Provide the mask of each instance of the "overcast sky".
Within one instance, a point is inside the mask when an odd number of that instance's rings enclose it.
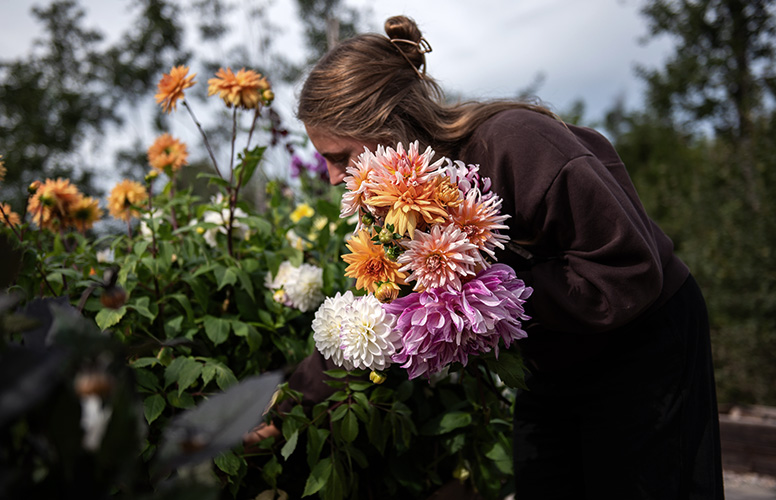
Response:
[[[391,15],[404,14],[415,19],[433,48],[427,59],[429,73],[440,81],[446,90],[472,97],[512,97],[533,83],[540,74],[544,78],[538,96],[558,111],[562,111],[578,98],[586,101],[589,118],[597,118],[621,95],[631,107],[640,105],[642,87],[633,70],[636,63],[652,67],[660,64],[670,47],[664,39],[641,45],[638,40],[647,32],[645,19],[637,13],[642,0],[346,0],[349,5],[372,8],[371,23],[375,30],[382,30],[382,22]],[[45,0],[0,0],[0,59],[26,54],[32,35],[41,31],[29,12],[32,5],[46,5]],[[108,35],[123,31],[122,21],[126,19],[127,0],[80,0],[87,12],[87,25],[100,29]],[[293,0],[274,0],[275,24],[288,26],[284,45],[291,54],[301,52],[299,33],[282,21],[292,15]],[[247,11],[255,1],[237,0],[238,10]],[[236,21],[236,28],[250,38],[252,30]]]
[[[469,98],[514,97],[543,77],[536,95],[554,110],[563,113],[578,99],[586,103],[585,123],[597,122],[619,97],[631,108],[641,107],[643,86],[633,71],[636,64],[652,67],[660,66],[671,48],[668,40],[655,40],[645,45],[638,42],[647,32],[646,22],[637,10],[644,0],[345,0],[348,5],[369,10],[368,22],[372,29],[381,33],[384,20],[392,15],[403,14],[414,18],[434,50],[427,55],[428,72],[437,79],[448,93]],[[41,26],[29,12],[33,5],[46,6],[49,0],[0,0],[0,59],[13,59],[28,54],[32,39],[41,34]],[[128,28],[127,24],[135,15],[126,13],[131,0],[79,0],[86,12],[85,26],[103,32],[108,43]],[[282,50],[293,59],[301,60],[304,53],[300,27],[295,23],[294,0],[269,0],[271,20],[284,31],[276,40],[275,50]],[[257,3],[266,4],[268,0],[233,0],[236,7],[231,28],[231,37],[247,47],[251,56],[261,60],[258,44],[260,26],[250,22],[248,13]],[[142,106],[132,110],[120,135],[125,141],[138,140],[145,145],[152,142],[155,132],[148,127],[148,116]],[[171,117],[170,131],[185,140],[198,140],[197,130],[183,112]],[[288,119],[293,119],[295,88],[278,92],[277,106]],[[84,151],[86,164],[104,163],[105,150]],[[184,7],[188,0],[178,0]]]

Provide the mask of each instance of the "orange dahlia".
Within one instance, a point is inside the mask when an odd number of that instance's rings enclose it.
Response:
[[[375,293],[380,282],[390,282],[399,285],[406,284],[405,280],[406,274],[398,271],[399,265],[386,256],[382,246],[372,242],[369,232],[365,230],[360,230],[357,235],[348,240],[346,246],[352,253],[341,256],[348,265],[345,272],[345,276],[357,279],[356,288],[364,289],[371,293]]]
[[[103,213],[99,206],[98,200],[91,197],[82,197],[70,207],[70,218],[73,224],[79,231],[84,232],[92,227],[94,223],[100,219]]]
[[[7,203],[1,203],[0,208],[2,209],[2,213],[0,215],[0,224],[3,224],[7,226],[20,225],[20,219],[19,215],[12,210],[11,206]]]
[[[131,218],[139,216],[139,212],[133,208],[144,202],[148,198],[148,194],[144,186],[137,182],[126,179],[118,183],[111,191],[108,198],[108,203],[109,213],[115,218],[127,221]]]
[[[32,221],[41,227],[51,229],[64,228],[72,224],[70,217],[71,207],[81,199],[82,195],[77,188],[66,179],[60,178],[56,180],[48,179],[39,184],[33,195],[29,199],[27,212],[31,215]]]
[[[208,97],[217,94],[228,107],[240,107],[246,109],[254,109],[270,100],[269,93],[264,92],[271,89],[266,79],[259,74],[252,70],[240,69],[236,74],[229,68],[221,68],[216,74],[216,78],[208,79]]]
[[[162,172],[169,167],[173,172],[188,164],[188,153],[186,144],[178,140],[168,133],[165,133],[157,138],[148,150],[147,155],[149,163],[155,170]]]
[[[447,212],[440,204],[436,194],[435,183],[430,182],[425,184],[416,185],[398,184],[382,184],[372,187],[373,196],[366,200],[367,205],[378,207],[384,207],[388,209],[385,219],[385,225],[393,225],[395,233],[402,235],[409,234],[410,239],[414,238],[415,230],[419,225],[441,223],[445,221]]]
[[[178,99],[184,99],[184,90],[194,85],[193,79],[197,74],[188,75],[189,67],[181,65],[172,68],[169,74],[164,74],[158,84],[158,91],[155,97],[157,103],[161,105],[166,114],[176,109]]]

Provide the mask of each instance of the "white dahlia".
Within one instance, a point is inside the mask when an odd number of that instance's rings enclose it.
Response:
[[[300,267],[294,268],[289,275],[283,287],[287,297],[292,306],[303,312],[306,312],[318,306],[324,298],[322,290],[323,284],[323,269],[314,265],[303,263]]]
[[[341,326],[341,338],[344,361],[349,363],[354,368],[362,369],[383,370],[391,364],[391,358],[395,353],[401,338],[399,332],[393,330],[395,317],[384,310],[379,300],[372,295],[365,295],[357,299],[351,304],[348,316],[343,319]]]
[[[350,315],[350,308],[355,298],[350,290],[342,295],[338,292],[334,297],[328,297],[318,309],[312,322],[313,336],[316,347],[325,359],[330,359],[338,366],[343,366],[347,369],[353,369],[352,363],[344,359],[341,338],[342,324]]]

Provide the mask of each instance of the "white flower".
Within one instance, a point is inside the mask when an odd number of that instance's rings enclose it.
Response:
[[[227,234],[227,227],[229,219],[229,209],[224,207],[220,212],[214,211],[206,211],[203,215],[203,222],[217,224],[219,226],[207,229],[203,235],[209,246],[214,247],[217,245],[216,239],[217,233]],[[249,216],[241,208],[235,208],[232,226],[232,234],[244,238],[248,235],[249,227],[238,219]]]
[[[115,258],[114,250],[111,248],[107,248],[102,250],[101,250],[96,253],[96,258],[99,263],[113,263]]]
[[[279,289],[284,286],[294,269],[294,268],[290,261],[285,261],[279,266],[277,275],[273,277],[271,273],[268,273],[265,278],[265,287],[272,289]]]
[[[348,370],[353,369],[352,363],[344,359],[341,338],[342,324],[350,315],[350,308],[355,299],[351,290],[342,295],[338,292],[334,297],[328,297],[318,309],[312,322],[313,336],[316,347],[326,359],[330,359],[338,366],[343,366]]]
[[[322,291],[323,283],[323,269],[310,264],[303,263],[299,268],[295,268],[283,287],[292,306],[298,308],[301,312],[306,312],[318,306],[324,298]]]
[[[385,312],[379,300],[372,295],[365,295],[355,300],[351,305],[348,315],[342,320],[341,331],[341,340],[344,360],[355,368],[364,369],[383,370],[390,365],[392,356],[396,351],[400,338],[399,332],[394,330],[395,317]]]
[[[152,231],[151,224],[152,222],[154,231],[158,231],[160,227],[164,222],[163,218],[164,212],[158,208],[149,213],[145,213],[141,216],[139,228],[140,232],[144,239],[148,240],[152,240]]]
[[[99,448],[112,412],[110,407],[104,407],[100,396],[93,394],[81,397],[81,405],[82,409],[81,418],[81,426],[84,432],[82,444],[84,448],[91,451],[95,451]]]

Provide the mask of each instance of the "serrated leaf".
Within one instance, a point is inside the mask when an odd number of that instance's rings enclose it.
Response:
[[[215,457],[214,462],[218,468],[227,474],[233,476],[239,472],[240,466],[240,459],[231,451],[225,451]]]
[[[127,311],[127,306],[123,306],[118,309],[102,308],[95,317],[95,321],[99,328],[103,331],[119,323]]]
[[[178,395],[180,396],[182,392],[194,383],[200,375],[202,370],[202,364],[191,358],[182,356],[175,359],[166,367],[165,374],[165,388],[174,383],[178,383]]]
[[[158,418],[162,413],[166,405],[165,399],[160,394],[154,394],[144,399],[144,415],[149,425]]]

